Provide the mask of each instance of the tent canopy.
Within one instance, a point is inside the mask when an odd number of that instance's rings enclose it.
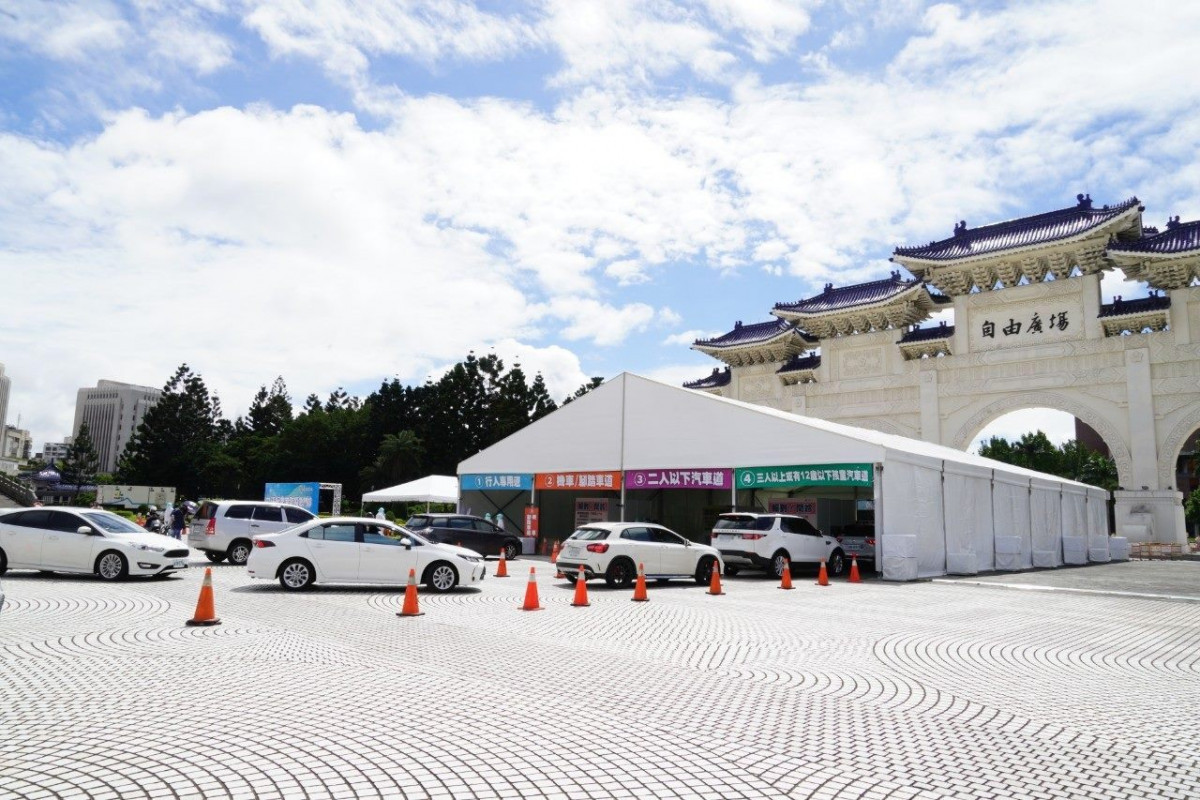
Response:
[[[370,492],[363,495],[362,499],[363,503],[380,502],[416,502],[457,504],[459,495],[457,478],[453,476],[433,475],[395,486]]]

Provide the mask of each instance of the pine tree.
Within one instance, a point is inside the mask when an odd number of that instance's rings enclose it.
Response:
[[[64,483],[74,485],[76,499],[78,499],[80,487],[84,485],[94,485],[99,467],[99,458],[95,449],[88,424],[83,422],[60,466],[60,470]]]

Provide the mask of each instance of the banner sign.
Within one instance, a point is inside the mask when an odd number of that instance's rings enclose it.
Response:
[[[265,485],[264,500],[272,501],[304,508],[314,514],[318,514],[320,485],[318,482],[306,482],[302,483],[269,483]]]
[[[706,468],[700,469],[630,470],[625,472],[625,485],[627,489],[730,489],[733,484],[733,471],[729,469],[719,469]]]
[[[536,488],[542,490],[563,490],[586,489],[619,490],[621,486],[621,473],[617,471],[583,472],[537,473],[535,477]]]
[[[803,517],[809,520],[812,524],[816,525],[818,503],[817,499],[773,499],[768,501],[768,512],[777,513]]]
[[[577,498],[575,502],[575,528],[594,522],[602,522],[608,519],[609,502],[608,498]]]
[[[810,486],[872,486],[873,465],[864,463],[852,463],[850,464],[831,464],[780,466],[768,466],[736,469],[736,485],[741,489]]]
[[[524,536],[535,538],[539,535],[539,507],[535,505],[526,505],[524,512]]]
[[[534,474],[502,473],[493,473],[491,474],[469,474],[460,476],[460,486],[462,491],[501,490],[528,490],[534,487]]]

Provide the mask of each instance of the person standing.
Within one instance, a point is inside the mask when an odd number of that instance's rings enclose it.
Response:
[[[185,523],[185,519],[186,513],[182,505],[172,508],[170,515],[170,522],[171,536],[178,540],[182,540],[182,533]]]

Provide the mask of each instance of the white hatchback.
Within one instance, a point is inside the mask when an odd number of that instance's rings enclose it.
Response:
[[[151,533],[122,517],[107,511],[65,507],[47,507],[8,511],[0,515],[0,575],[8,569],[33,569],[55,572],[94,573],[106,580],[115,580],[130,576],[160,575],[187,568],[189,551],[174,539]]]
[[[581,567],[586,579],[603,576],[610,587],[619,588],[628,586],[636,579],[638,564],[642,565],[647,578],[663,581],[674,578],[687,578],[705,586],[710,582],[714,563],[722,571],[724,567],[720,554],[713,547],[692,542],[662,526],[641,522],[597,522],[582,526],[565,541],[556,563],[559,570],[571,581],[576,581]]]
[[[286,590],[302,590],[316,582],[333,583],[406,584],[410,568],[414,570],[418,580],[434,592],[448,592],[456,586],[477,584],[486,576],[486,566],[480,555],[466,548],[432,542],[400,526],[372,518],[346,518],[318,519],[279,533],[256,536],[246,565],[250,578],[277,579]]]

